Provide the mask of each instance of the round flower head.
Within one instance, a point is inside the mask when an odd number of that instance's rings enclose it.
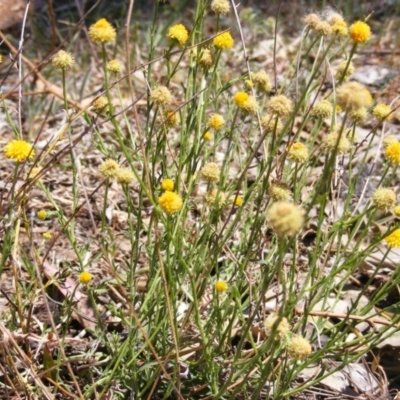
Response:
[[[367,117],[368,115],[367,109],[364,107],[358,109],[350,111],[349,113],[349,117],[352,122],[356,124],[363,122]]]
[[[225,206],[226,202],[226,194],[221,191],[214,188],[210,190],[210,191],[206,193],[205,198],[206,203],[211,206],[215,206],[218,208]]]
[[[395,206],[393,212],[394,210],[394,214],[398,217],[400,217],[400,205],[396,205],[398,206]]]
[[[219,14],[225,15],[229,13],[230,7],[229,1],[227,0],[213,0],[211,3],[211,8],[214,13]]]
[[[162,190],[166,191],[170,191],[173,192],[174,190],[174,181],[171,179],[167,178],[162,180],[161,185]]]
[[[348,32],[348,27],[346,22],[342,20],[337,20],[332,26],[332,32],[338,36],[343,37],[347,36]]]
[[[228,286],[226,282],[222,280],[218,280],[215,284],[215,288],[217,291],[217,292],[221,293],[227,290]]]
[[[63,50],[61,50],[56,53],[52,59],[52,62],[53,66],[57,68],[62,70],[66,70],[70,68],[74,64],[74,60],[73,56],[69,53]]]
[[[94,24],[90,26],[89,31],[89,36],[94,42],[99,43],[105,43],[114,41],[116,37],[116,29],[104,18],[102,18]]]
[[[272,97],[271,97],[268,103],[268,108],[269,112],[278,116],[279,117],[287,117],[290,113],[292,110],[292,103],[290,99],[283,95],[277,95]]]
[[[291,338],[288,342],[287,346],[288,356],[296,360],[303,360],[307,358],[311,353],[312,349],[310,342],[306,339],[300,336],[296,335]]]
[[[350,26],[350,36],[354,42],[359,43],[363,43],[367,41],[371,38],[371,30],[369,26],[369,25],[362,21],[358,21],[356,22]]]
[[[290,200],[291,197],[291,193],[287,185],[281,182],[273,180],[270,184],[268,190],[268,192],[271,197],[273,201],[279,201]]]
[[[400,248],[400,229],[395,229],[390,235],[385,238],[384,239],[384,240],[390,248]]]
[[[110,159],[106,159],[99,167],[99,172],[106,178],[112,178],[116,177],[117,172],[120,168],[118,163],[114,160]]]
[[[288,151],[288,158],[292,161],[296,163],[303,163],[307,161],[309,157],[308,150],[304,144],[299,142],[297,142],[291,144]]]
[[[325,15],[325,18],[330,25],[334,25],[337,22],[344,22],[343,16],[342,15],[338,13],[328,9]]]
[[[252,73],[252,79],[255,85],[256,85],[256,89],[260,92],[269,93],[272,89],[272,85],[268,75],[267,74],[264,70],[261,70],[256,73]]]
[[[299,206],[293,203],[286,201],[283,201],[272,204],[267,213],[267,219],[268,223],[278,236],[279,237],[283,237],[287,236],[291,237],[296,235],[302,227],[304,222],[304,210]]]
[[[341,80],[345,81],[346,80],[355,72],[355,68],[353,63],[348,61],[342,61],[338,66],[336,70],[335,77],[337,80]]]
[[[385,149],[391,144],[393,143],[397,143],[398,142],[397,138],[393,135],[387,135],[383,140],[383,145]]]
[[[203,50],[200,57],[199,63],[203,68],[207,69],[211,67],[214,63],[214,58],[213,54],[210,49],[203,49]]]
[[[46,240],[50,240],[52,238],[52,234],[49,232],[44,232],[42,235],[43,239]]]
[[[182,207],[183,203],[183,201],[180,195],[174,192],[169,191],[165,191],[160,197],[159,196],[158,203],[161,208],[166,214],[171,215],[180,211]]]
[[[48,214],[47,213],[45,210],[41,210],[37,212],[37,218],[40,220],[44,221],[47,217]]]
[[[204,133],[203,138],[206,141],[210,141],[212,138],[212,134],[208,131]]]
[[[167,128],[171,128],[177,126],[180,122],[180,118],[178,113],[171,110],[169,110],[165,112],[163,116],[164,118],[163,122]]]
[[[327,36],[333,33],[331,32],[333,31],[331,26],[328,22],[324,21],[320,21],[315,27],[314,30],[324,36]]]
[[[283,125],[281,121],[277,116],[273,116],[269,114],[266,114],[261,120],[261,124],[262,128],[267,132],[265,133],[274,133],[278,135],[282,132],[283,128]]]
[[[276,327],[276,325],[279,319],[280,318],[276,315],[270,315],[264,322],[264,326],[267,332],[267,334],[272,334],[270,333],[275,332],[274,340],[280,340],[286,337],[289,332],[290,332],[291,326],[288,321],[285,317],[281,318],[281,319]]]
[[[308,14],[304,19],[305,24],[309,26],[311,29],[315,29],[317,25],[321,22],[320,18],[317,14],[311,13],[313,14]]]
[[[208,126],[213,129],[215,130],[219,130],[225,123],[225,121],[223,117],[219,114],[212,114],[208,120]]]
[[[340,141],[339,138],[339,133],[337,132],[333,132],[329,134],[323,139],[323,146],[329,151],[333,151],[337,150],[338,155],[339,154],[344,154],[348,153],[351,149],[351,143],[344,133],[343,132],[340,136]]]
[[[396,201],[396,195],[394,191],[390,189],[386,188],[378,188],[373,194],[371,198],[371,200],[373,204],[377,209],[387,211],[393,207]]]
[[[35,154],[33,147],[31,144],[23,140],[13,140],[7,144],[4,149],[5,156],[18,162],[24,161],[24,160],[33,158]]]
[[[356,82],[348,82],[340,86],[337,90],[337,103],[345,110],[349,111],[353,111],[370,105],[372,101],[372,97],[369,91],[362,85]]]
[[[89,284],[92,279],[92,276],[90,272],[85,271],[81,273],[80,272],[79,279],[80,283],[84,284],[85,285]]]
[[[231,195],[231,200],[234,206],[239,207],[241,207],[243,203],[243,198],[241,196],[233,195],[232,197]]]
[[[131,169],[125,168],[121,168],[117,169],[115,176],[118,183],[123,184],[129,184],[134,180],[135,176]]]
[[[204,179],[209,182],[218,182],[220,178],[220,174],[221,172],[218,165],[214,162],[210,162],[210,163],[205,164],[201,170],[201,174]]]
[[[111,74],[117,75],[117,74],[121,73],[122,69],[122,65],[121,64],[118,60],[114,59],[115,60],[111,60],[107,65],[107,71]]]
[[[170,104],[172,101],[172,96],[168,88],[164,86],[159,86],[151,91],[150,96],[150,100],[159,106],[164,106]]]
[[[232,48],[234,44],[234,40],[229,32],[225,32],[225,33],[220,34],[213,39],[213,43],[216,48],[223,49],[230,49]]]
[[[183,24],[179,24],[172,26],[169,30],[167,36],[168,39],[174,42],[177,42],[180,46],[184,46],[188,39],[189,35],[187,30]]]
[[[400,144],[399,142],[395,142],[388,145],[387,146],[384,153],[386,158],[393,164],[395,165],[399,165],[400,163]]]
[[[95,100],[92,105],[95,112],[101,115],[102,115],[106,114],[109,108],[109,104],[107,99],[105,96],[101,96],[96,99]]]
[[[374,115],[377,119],[381,121],[386,120],[390,120],[392,117],[392,113],[391,115],[392,110],[391,107],[382,103],[378,103],[373,109],[372,111],[372,115]]]
[[[0,53],[0,64],[1,64],[3,60],[3,57]]]
[[[243,108],[247,106],[248,102],[249,96],[247,93],[243,92],[240,91],[235,94],[233,99],[235,104],[240,107]]]
[[[331,118],[333,110],[333,106],[332,103],[327,100],[322,100],[315,104],[315,105],[312,109],[310,115],[313,117],[325,119],[327,118]]]

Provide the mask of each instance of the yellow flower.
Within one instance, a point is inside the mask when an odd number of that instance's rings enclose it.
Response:
[[[225,123],[225,121],[223,117],[219,114],[212,114],[208,120],[208,126],[213,129],[215,130],[219,130]]]
[[[290,99],[283,95],[277,95],[272,97],[271,97],[268,103],[268,108],[271,113],[276,115],[279,117],[287,117],[290,113],[292,110],[292,103]]]
[[[85,285],[89,284],[92,279],[92,274],[86,271],[83,272],[79,274],[79,279],[80,283],[81,283]]]
[[[350,35],[354,42],[359,43],[363,43],[369,40],[371,36],[371,31],[369,25],[362,21],[358,21],[356,22],[350,26]]]
[[[231,198],[231,200],[234,206],[239,207],[241,207],[243,203],[243,198],[241,196],[233,195]]]
[[[391,144],[393,143],[397,143],[398,141],[396,137],[397,136],[391,135],[387,135],[383,140],[383,145],[385,149]]]
[[[52,238],[52,234],[49,232],[44,232],[42,235],[43,239],[48,240]]]
[[[170,104],[172,101],[172,96],[168,88],[164,86],[159,86],[151,91],[150,96],[150,100],[154,102],[156,105],[160,106],[164,106]]]
[[[332,34],[332,28],[330,24],[328,22],[324,21],[320,21],[315,27],[315,31],[319,33],[324,36],[328,36],[328,35]]]
[[[353,111],[361,108],[369,106],[372,102],[372,97],[370,92],[362,85],[357,82],[348,82],[340,86],[337,90],[337,103],[344,109],[349,111]]]
[[[304,221],[304,210],[299,206],[293,203],[286,201],[282,201],[272,204],[267,213],[267,219],[268,223],[278,236],[278,237],[291,236],[295,236],[299,232],[303,225]]]
[[[228,13],[230,9],[230,5],[228,0],[213,0],[211,4],[211,8],[213,12],[217,13],[215,14],[220,14],[224,15],[228,14]]]
[[[179,212],[181,210],[183,203],[183,201],[180,195],[174,192],[168,191],[166,191],[159,197],[158,202],[159,205],[164,212],[169,215]]]
[[[232,37],[229,32],[225,32],[225,33],[220,34],[214,38],[213,43],[215,47],[222,49],[230,49],[233,47],[234,43],[234,41]]]
[[[288,158],[292,161],[298,163],[303,163],[307,161],[309,157],[308,150],[304,144],[299,142],[295,142],[297,143],[292,143],[289,148],[288,154]]]
[[[371,198],[371,200],[373,204],[377,209],[386,211],[393,207],[396,201],[396,195],[394,191],[390,189],[386,188],[380,188],[376,190],[375,191]]]
[[[218,280],[215,284],[215,288],[217,291],[217,292],[221,293],[227,290],[228,286],[226,282],[222,280]]]
[[[311,116],[313,117],[325,119],[326,118],[331,118],[333,110],[333,104],[327,100],[322,100],[315,104],[310,113]]]
[[[258,91],[261,92],[267,93],[271,92],[272,88],[272,84],[268,75],[264,70],[261,70],[257,72],[252,74],[252,79],[255,84]]]
[[[119,168],[119,164],[114,160],[110,159],[106,159],[99,167],[99,172],[106,178],[112,178],[116,177],[117,172]]]
[[[127,168],[118,168],[115,175],[117,182],[121,184],[129,184],[134,180],[135,176],[131,169]]]
[[[174,190],[174,181],[172,179],[166,178],[167,179],[163,179],[161,183],[161,188],[165,191],[169,191],[173,192]]]
[[[62,70],[66,70],[70,68],[74,63],[74,59],[72,55],[70,53],[63,51],[65,50],[61,50],[56,53],[52,59],[52,62],[53,66],[57,68]]]
[[[391,163],[395,165],[399,165],[400,163],[400,144],[399,142],[395,142],[388,145],[385,150],[385,156]]]
[[[242,108],[246,107],[248,103],[249,96],[247,93],[243,92],[237,92],[234,96],[234,103],[238,106]]]
[[[264,326],[268,335],[275,331],[275,334],[274,339],[278,340],[282,339],[287,336],[288,333],[290,332],[291,326],[288,321],[285,317],[281,318],[278,325],[276,326],[274,331],[274,327],[279,319],[280,318],[276,315],[270,315],[264,322]]]
[[[116,75],[122,72],[122,67],[121,63],[118,60],[114,59],[115,60],[111,60],[107,65],[107,69],[109,73]]]
[[[382,103],[379,103],[373,108],[372,113],[377,119],[381,121],[385,120],[389,120],[392,118],[393,114],[391,114],[392,110],[391,107]]]
[[[394,207],[394,214],[398,217],[400,217],[400,205],[398,205]]]
[[[99,43],[105,43],[114,41],[116,37],[116,29],[104,18],[102,18],[94,24],[90,26],[89,31],[89,36],[94,42]]]
[[[5,146],[4,151],[6,157],[13,159],[18,162],[24,161],[24,160],[33,158],[35,154],[33,147],[31,144],[23,140],[13,140]]]
[[[206,69],[211,67],[214,63],[214,57],[212,52],[208,49],[203,49],[199,62],[202,67]]]
[[[37,215],[38,219],[43,221],[44,220],[47,218],[47,212],[45,210],[41,210],[37,212]]]
[[[292,358],[296,360],[303,360],[307,358],[311,353],[312,349],[310,342],[306,339],[300,336],[296,335],[290,339],[287,345],[288,355]]]
[[[210,132],[208,131],[204,133],[203,138],[205,141],[210,141],[212,138],[212,136]]]
[[[348,32],[348,28],[346,22],[342,20],[337,20],[332,26],[332,30],[335,35],[340,36],[344,37],[347,36]]]
[[[385,238],[384,239],[384,240],[390,248],[400,248],[400,229],[395,229],[390,235]]]
[[[103,115],[108,111],[109,105],[107,98],[105,96],[101,96],[94,100],[94,101],[92,105],[95,112],[101,115]]]
[[[210,163],[205,164],[201,170],[201,174],[204,179],[209,182],[218,182],[220,178],[220,174],[221,172],[218,165],[214,162],[210,162]]]
[[[291,193],[287,185],[282,182],[274,180],[270,183],[268,190],[268,193],[271,197],[273,201],[279,201],[290,200],[291,196]]]
[[[367,117],[368,115],[367,109],[364,107],[358,109],[350,111],[349,113],[349,117],[352,122],[356,124],[363,122]]]
[[[183,47],[188,39],[189,35],[187,30],[183,24],[178,24],[171,27],[168,32],[167,37],[170,40],[175,41],[179,43],[179,45]]]
[[[179,113],[171,110],[167,110],[164,114],[163,116],[164,118],[164,123],[167,128],[171,128],[178,125],[180,121]]]

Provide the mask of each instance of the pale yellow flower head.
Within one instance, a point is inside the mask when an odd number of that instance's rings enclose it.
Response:
[[[272,334],[270,333],[275,332],[274,340],[280,340],[286,337],[290,331],[291,327],[287,319],[288,318],[282,317],[279,322],[279,317],[276,315],[270,315],[264,322],[264,326],[267,334]]]
[[[118,60],[114,59],[115,60],[111,60],[107,65],[107,71],[111,74],[117,75],[118,74],[122,72],[122,66],[120,62]]]
[[[118,168],[116,172],[115,177],[118,183],[123,184],[129,184],[134,180],[135,176],[131,169],[127,168]]]
[[[292,161],[296,163],[303,163],[307,161],[309,157],[308,149],[307,148],[304,144],[299,142],[295,142],[290,145],[288,152],[288,158]]]
[[[201,170],[201,174],[204,179],[209,182],[213,182],[215,183],[219,181],[221,172],[219,167],[216,163],[212,162],[209,162],[204,165]]]
[[[390,209],[395,205],[396,201],[396,195],[394,191],[390,189],[386,188],[380,188],[376,190],[375,191],[371,198],[372,203],[378,210],[382,210],[387,212]]]
[[[283,237],[287,236],[290,237],[294,236],[299,232],[302,227],[304,223],[304,210],[299,206],[291,202],[287,201],[280,201],[272,204],[267,213],[267,220],[269,225],[278,237]]]
[[[272,88],[272,84],[268,75],[265,70],[261,70],[255,73],[252,73],[252,79],[255,85],[256,85],[256,89],[260,92],[268,93],[271,92]]]
[[[151,91],[150,96],[150,100],[159,106],[165,106],[171,103],[172,101],[172,96],[168,88],[164,86],[159,86]]]
[[[310,342],[306,339],[300,336],[296,335],[291,338],[290,339],[287,344],[287,349],[289,357],[294,359],[295,360],[303,360],[307,358],[311,353],[312,352],[312,348]]]
[[[278,135],[282,132],[283,128],[283,126],[282,122],[279,117],[275,115],[267,114],[261,118],[261,125],[264,130],[268,133],[274,133]]]
[[[118,170],[120,168],[118,163],[115,160],[111,159],[106,159],[99,167],[99,172],[106,178],[115,178]]]
[[[374,115],[377,119],[381,121],[385,120],[390,121],[393,115],[392,113],[391,115],[392,110],[390,106],[382,103],[378,103],[373,109],[372,111],[372,115]]]
[[[364,86],[357,82],[348,82],[341,85],[337,90],[337,104],[341,106],[343,110],[353,111],[360,108],[364,107],[368,107],[372,102],[372,97],[370,92]]]
[[[61,50],[56,53],[52,59],[52,62],[53,66],[64,71],[70,68],[71,68],[74,63],[74,59],[72,55],[64,50]]]
[[[90,26],[89,31],[89,36],[94,42],[99,43],[104,43],[113,42],[116,37],[116,29],[104,18],[102,18],[94,24]]]
[[[213,0],[211,3],[211,8],[214,13],[219,14],[225,15],[229,13],[230,9],[230,5],[229,0]]]
[[[337,80],[341,80],[345,81],[346,80],[353,74],[354,74],[355,70],[354,64],[350,61],[350,62],[346,60],[340,63],[336,69],[335,77]]]
[[[331,118],[333,110],[333,104],[329,101],[325,99],[324,99],[315,104],[310,113],[311,116],[313,117],[325,119],[327,118]]]
[[[269,112],[278,116],[279,117],[286,117],[291,113],[292,109],[292,103],[290,99],[283,95],[277,95],[272,97],[271,97],[268,103],[268,108]]]
[[[329,151],[333,151],[337,150],[338,155],[339,154],[344,154],[348,153],[351,149],[352,146],[350,141],[343,132],[340,136],[338,132],[333,132],[325,136],[325,137],[322,142],[324,148],[328,150]]]

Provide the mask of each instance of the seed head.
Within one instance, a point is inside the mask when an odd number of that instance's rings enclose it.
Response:
[[[324,147],[325,148],[329,151],[335,151],[336,148],[338,153],[339,154],[344,154],[348,153],[351,149],[351,143],[344,133],[341,134],[339,140],[339,133],[337,132],[332,132],[325,137],[322,142]]]
[[[203,49],[203,50],[200,57],[199,64],[205,69],[207,69],[211,67],[214,63],[214,58],[213,54],[210,49]]]
[[[174,42],[177,42],[181,47],[185,47],[184,46],[187,41],[189,37],[188,31],[187,30],[183,24],[179,24],[172,26],[169,30],[167,36],[168,39]]]
[[[172,96],[168,88],[164,86],[159,86],[151,91],[150,98],[150,100],[159,106],[165,106],[171,103],[172,101]]]
[[[122,71],[122,66],[120,62],[118,60],[114,59],[115,60],[111,60],[107,65],[107,71],[111,74],[116,75],[121,73]]]
[[[305,24],[309,26],[311,29],[315,29],[317,25],[321,22],[320,17],[316,14],[312,13],[305,16],[304,20]]]
[[[208,182],[213,182],[215,183],[219,181],[221,172],[219,167],[216,163],[212,162],[205,164],[201,170],[201,174],[204,179]]]
[[[115,160],[111,159],[106,159],[99,167],[99,172],[106,178],[115,178],[118,170],[120,169],[119,165]]]
[[[356,109],[349,112],[349,117],[352,122],[356,124],[362,123],[367,118],[368,114],[367,110],[365,107],[361,107],[363,108]]]
[[[288,158],[292,161],[296,163],[303,163],[307,161],[308,161],[309,155],[308,150],[304,144],[299,142],[298,142],[291,144],[288,151]]]
[[[336,70],[335,77],[338,81],[340,80],[345,81],[355,72],[355,68],[353,63],[348,61],[342,61],[338,66]]]
[[[273,114],[274,114],[279,117],[286,117],[291,113],[292,109],[292,103],[290,99],[283,95],[277,95],[272,97],[271,97],[268,104],[268,110]]]
[[[229,1],[227,0],[213,0],[211,4],[211,8],[214,13],[219,14],[225,15],[229,13],[230,7]]]
[[[278,236],[279,237],[283,237],[287,236],[291,237],[296,235],[302,227],[304,222],[304,210],[299,206],[293,203],[286,201],[281,201],[272,204],[267,213],[267,219],[268,223]]]
[[[350,26],[350,36],[353,40],[354,42],[359,43],[363,43],[367,41],[371,38],[371,30],[369,26],[369,25],[362,21],[358,21],[356,22]]]
[[[99,43],[105,43],[114,41],[116,37],[116,29],[104,18],[102,18],[94,24],[90,26],[89,31],[89,36],[94,42]]]
[[[340,37],[346,37],[348,34],[348,27],[346,22],[342,20],[338,20],[332,25],[332,29],[333,33]]]
[[[378,188],[373,194],[371,198],[371,200],[373,204],[378,210],[382,210],[386,212],[393,207],[396,201],[396,195],[394,191],[390,189],[386,188]]]
[[[276,340],[280,340],[286,337],[290,331],[291,327],[291,326],[288,321],[287,318],[283,317],[278,323],[279,317],[276,315],[270,315],[264,322],[264,326],[267,333],[267,334],[271,334],[274,330],[274,326],[276,326],[275,330],[275,335],[274,339]],[[276,327],[277,322],[278,324]]]
[[[283,201],[290,200],[291,196],[291,193],[287,185],[282,182],[276,181],[275,180],[270,183],[269,187],[268,192],[271,197],[273,201]]]
[[[71,68],[74,63],[74,59],[72,55],[64,50],[61,50],[56,53],[52,59],[52,63],[54,67],[65,71],[66,70],[70,68]]]
[[[315,105],[311,111],[311,113],[310,113],[312,117],[320,118],[322,119],[331,118],[333,110],[333,106],[332,103],[327,100],[322,100],[315,104]]]
[[[272,85],[270,79],[268,75],[264,70],[261,70],[257,72],[252,74],[252,80],[256,86],[256,88],[259,92],[270,93],[272,89]]]
[[[215,206],[218,208],[225,206],[226,202],[226,194],[223,192],[217,189],[213,188],[206,193],[205,198],[206,203],[210,206]]]
[[[93,107],[94,111],[100,115],[105,115],[109,109],[109,104],[107,99],[105,96],[101,96],[94,100],[93,104]]]
[[[171,128],[176,126],[179,125],[180,121],[179,113],[171,110],[167,110],[164,114],[164,119],[163,121],[165,125],[167,128]]]
[[[161,208],[166,214],[171,215],[180,211],[182,207],[183,203],[183,201],[180,195],[174,192],[169,191],[165,191],[160,197],[159,196],[158,203]]]
[[[278,135],[282,132],[283,128],[283,125],[281,121],[277,116],[269,114],[266,114],[261,120],[261,124],[262,128],[267,132],[265,133],[274,133]]]
[[[370,105],[372,101],[372,97],[369,91],[362,85],[357,82],[348,82],[340,86],[337,90],[337,103],[345,110],[349,111],[353,111]]]
[[[134,180],[135,176],[131,169],[125,168],[121,168],[117,169],[115,176],[118,183],[127,185],[129,184]]]
[[[300,336],[296,335],[291,338],[290,339],[287,344],[287,349],[289,357],[290,357],[296,360],[303,360],[307,358],[311,353],[312,349],[310,342],[306,339]]]
[[[315,27],[315,31],[319,33],[324,36],[326,36],[331,35],[333,31],[332,28],[332,27],[328,22],[324,21],[320,21]]]
[[[33,158],[35,154],[33,147],[31,144],[23,140],[13,140],[7,144],[4,149],[5,156],[18,162],[24,161],[24,160]]]

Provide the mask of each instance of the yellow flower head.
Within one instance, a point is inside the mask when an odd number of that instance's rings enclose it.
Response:
[[[201,174],[204,179],[209,182],[218,182],[220,178],[220,174],[221,172],[219,167],[216,163],[212,162],[208,162],[210,163],[205,164],[201,170]]]
[[[111,74],[117,75],[117,74],[121,73],[122,69],[122,65],[121,64],[118,60],[114,59],[115,60],[111,60],[107,65],[107,71]]]
[[[42,235],[43,239],[48,240],[52,238],[52,234],[49,232],[44,232]]]
[[[305,16],[304,20],[305,24],[309,26],[311,29],[315,29],[317,25],[321,22],[320,17],[316,14],[312,13]]]
[[[211,8],[214,13],[219,14],[225,15],[229,13],[230,7],[229,1],[227,0],[213,0],[211,4]]]
[[[289,200],[293,196],[292,195],[287,185],[282,182],[275,180],[273,180],[270,184],[268,189],[268,193],[271,197],[273,201],[280,201]]]
[[[173,111],[171,110],[167,110],[164,114],[164,119],[163,121],[165,125],[167,128],[171,128],[178,125],[180,122],[180,118],[178,112]]]
[[[390,248],[400,248],[400,229],[395,229],[390,235],[385,238],[384,239],[384,240]]]
[[[295,236],[299,232],[303,225],[304,221],[304,210],[299,206],[293,203],[286,201],[281,201],[272,204],[267,213],[267,219],[268,223],[278,236],[279,237],[290,236],[288,237]]]
[[[187,30],[183,24],[178,24],[171,27],[168,32],[167,37],[170,40],[176,42],[182,47],[183,47],[188,39],[189,35]]]
[[[6,157],[14,160],[18,162],[24,161],[24,160],[33,158],[35,154],[33,147],[31,144],[23,140],[13,140],[5,146],[4,151]]]
[[[393,207],[396,201],[396,195],[394,191],[390,189],[386,188],[378,188],[373,194],[371,198],[371,200],[373,204],[377,209],[387,211]]]
[[[222,280],[218,280],[215,284],[215,288],[217,291],[217,292],[221,293],[227,290],[228,286],[226,282]]]
[[[231,200],[234,206],[239,207],[241,207],[243,203],[243,199],[242,197],[237,195],[233,195],[232,197],[231,195]]]
[[[101,96],[94,100],[94,101],[92,105],[95,112],[101,115],[102,115],[106,114],[109,108],[109,104],[107,99],[105,96]]]
[[[174,181],[172,179],[166,178],[162,180],[161,185],[162,190],[167,191],[173,192],[174,190]]]
[[[131,169],[127,168],[118,168],[116,171],[115,176],[118,183],[123,184],[129,184],[134,180],[135,176]]]
[[[371,38],[371,30],[369,26],[369,25],[362,21],[358,21],[356,22],[350,26],[350,36],[353,40],[354,42],[359,43],[363,43],[367,41]]]
[[[111,159],[106,159],[99,167],[99,172],[106,178],[114,178],[116,175],[117,170],[119,169],[119,165],[116,161]]]
[[[387,105],[382,103],[378,103],[373,109],[372,111],[372,115],[374,115],[377,119],[381,121],[385,120],[389,120],[392,118],[393,114],[391,114],[392,110],[390,106]]]
[[[183,203],[183,201],[180,195],[174,192],[168,191],[166,191],[159,197],[158,202],[159,205],[164,212],[169,215],[179,212],[181,210]]]
[[[288,321],[287,318],[283,317],[279,322],[279,324],[275,327],[279,319],[280,318],[276,315],[270,315],[264,322],[264,326],[268,335],[275,331],[275,336],[273,337],[277,340],[278,340],[282,339],[287,336],[290,331],[291,327],[291,326]]]
[[[271,97],[268,103],[268,108],[269,112],[278,116],[279,117],[287,117],[290,113],[292,110],[292,103],[290,99],[283,95],[277,95],[272,97]]]
[[[331,118],[333,110],[333,104],[327,100],[322,100],[315,104],[315,105],[312,109],[310,115],[313,117],[325,119],[326,118]]]
[[[206,141],[210,141],[212,138],[212,134],[208,131],[204,133],[203,138]]]
[[[338,36],[344,37],[347,36],[348,32],[348,27],[346,22],[342,20],[337,20],[332,26],[332,32]]]
[[[116,29],[104,18],[102,18],[94,24],[90,26],[89,31],[89,36],[94,42],[99,43],[105,43],[114,41],[116,37]]]
[[[400,217],[400,205],[396,205],[398,206],[395,206],[393,212],[394,210],[394,214],[398,217]]]
[[[311,353],[312,349],[310,342],[306,339],[300,336],[296,335],[289,340],[287,344],[287,349],[289,357],[293,358],[295,360],[303,360],[307,358]]]
[[[307,161],[309,157],[308,149],[307,148],[303,143],[297,142],[296,143],[292,143],[289,148],[288,154],[288,158],[292,161],[296,163],[303,163]]]
[[[3,59],[3,57],[1,53],[0,55],[0,65],[2,63]]]
[[[271,92],[272,88],[272,84],[268,75],[264,70],[261,70],[257,72],[252,74],[252,80],[256,86],[256,89],[260,92],[268,93]]]
[[[92,279],[92,274],[86,271],[83,272],[79,274],[79,279],[80,283],[81,283],[85,285],[89,284]]]
[[[223,192],[215,188],[212,189],[206,193],[205,198],[206,203],[211,206],[221,207],[225,206],[226,202],[226,194]]]
[[[283,125],[281,121],[277,116],[273,116],[269,114],[266,114],[261,120],[261,125],[264,130],[268,133],[274,133],[278,135],[282,132],[283,128]]]
[[[349,112],[349,117],[352,122],[356,124],[363,122],[367,117],[368,115],[367,109],[365,107],[361,107],[363,108],[356,109]]]
[[[62,70],[66,70],[70,68],[74,64],[74,60],[73,56],[69,53],[63,50],[61,50],[56,53],[52,59],[52,62],[53,66],[57,68]]]
[[[335,77],[337,80],[341,80],[345,81],[346,80],[355,72],[355,68],[353,63],[346,60],[341,62],[338,66],[336,70]]]
[[[223,117],[219,114],[212,114],[208,120],[208,126],[213,129],[215,130],[219,130],[225,123],[225,121]]]
[[[150,96],[150,100],[154,102],[156,105],[160,106],[164,106],[170,104],[172,101],[172,96],[168,88],[164,86],[159,86],[151,91]]]
[[[337,102],[344,110],[353,111],[361,108],[369,106],[372,102],[372,97],[369,91],[362,85],[357,82],[348,82],[340,86],[337,90]]]
[[[387,146],[384,153],[386,158],[393,164],[395,165],[399,165],[400,163],[400,144],[399,142],[395,142],[388,145]]]
[[[42,221],[46,219],[48,214],[47,213],[45,210],[41,210],[37,212],[37,216],[39,220],[43,220]]]
[[[242,108],[244,108],[247,106],[248,102],[249,96],[247,93],[243,92],[239,91],[241,92],[237,92],[234,96],[234,103],[238,106]]]
[[[351,143],[344,133],[343,133],[339,136],[339,132],[333,132],[329,134],[324,138],[322,143],[324,147],[325,148],[329,151],[333,151],[337,149],[338,154],[344,154],[348,153],[351,149]]]
[[[324,21],[320,21],[315,27],[315,31],[319,33],[324,36],[327,36],[333,33],[331,32],[333,31],[331,26],[328,22]]]
[[[230,33],[229,32],[225,32],[225,33],[220,34],[214,38],[213,43],[216,48],[225,49],[230,49],[233,47],[234,43],[234,41]]]
[[[199,64],[204,68],[207,69],[211,67],[214,63],[214,58],[213,54],[210,49],[203,49],[199,60]]]

